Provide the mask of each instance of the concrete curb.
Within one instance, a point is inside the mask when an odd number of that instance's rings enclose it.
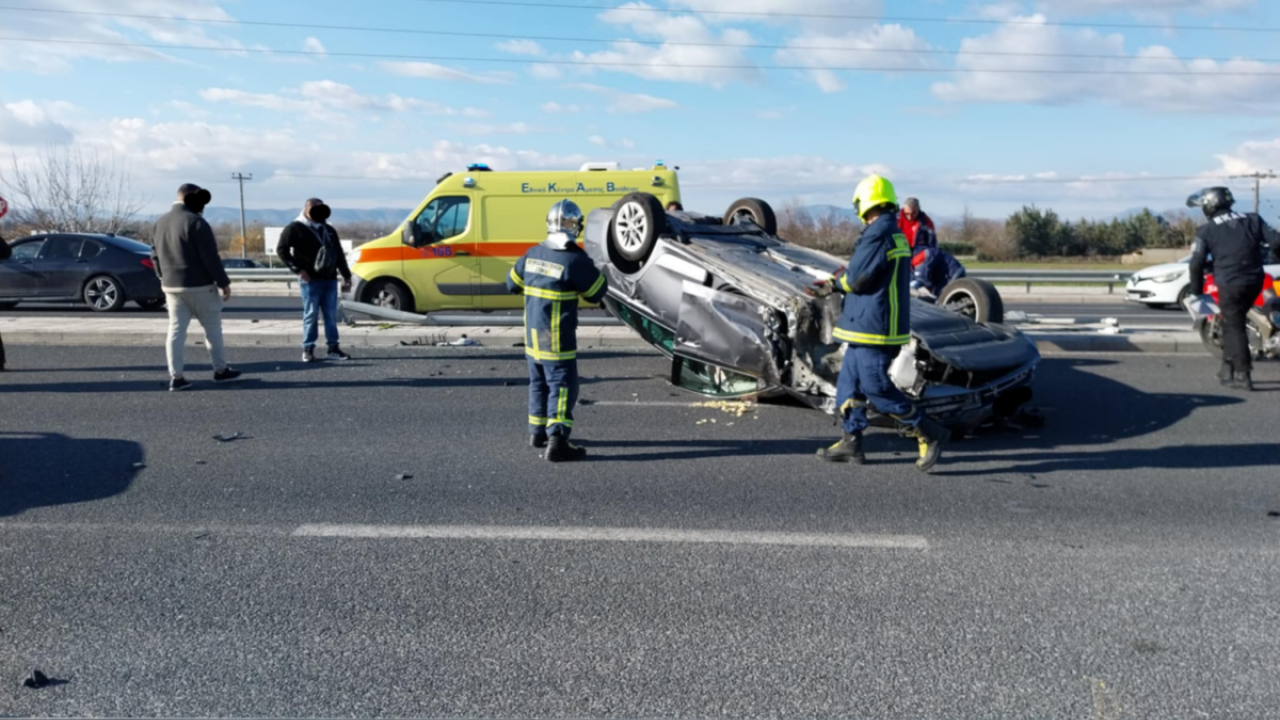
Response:
[[[167,332],[167,318],[104,320],[96,317],[91,324],[75,318],[17,318],[0,318],[0,334],[9,345],[113,346],[163,346]],[[1146,329],[1132,329],[1121,335],[1107,335],[1084,329],[1073,331],[1028,326],[1022,328],[1036,343],[1043,354],[1080,353],[1156,353],[1207,354],[1195,332]],[[515,347],[524,340],[521,327],[477,327],[397,326],[362,323],[341,329],[343,345],[354,347],[431,347],[471,341],[490,347]],[[224,340],[229,347],[296,347],[301,345],[302,335],[296,320],[224,320]],[[649,348],[647,344],[626,327],[579,327],[579,347],[586,349],[613,348]],[[188,345],[203,345],[203,333],[196,324],[189,332]]]

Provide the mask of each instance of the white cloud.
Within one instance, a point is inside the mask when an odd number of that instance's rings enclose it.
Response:
[[[891,67],[916,68],[928,67],[934,60],[929,56],[918,53],[931,47],[911,29],[896,24],[884,25],[875,24],[840,35],[808,33],[789,40],[787,49],[778,51],[774,56],[780,65],[794,66],[839,67],[859,68],[866,67]],[[824,93],[842,92],[847,87],[839,72],[825,69],[809,70],[810,77]]]
[[[427,62],[384,62],[380,64],[383,69],[393,74],[401,76],[439,80],[465,82],[484,84],[504,84],[510,82],[510,77],[504,73],[488,73],[480,75]]]
[[[550,101],[541,105],[541,111],[547,114],[577,114],[581,113],[581,109],[577,104],[563,105],[554,101]]]
[[[549,80],[560,79],[563,75],[562,69],[557,66],[544,63],[534,63],[529,66],[530,74],[539,79]]]
[[[303,49],[310,52],[324,54],[328,52],[322,42],[317,38],[313,37],[308,37],[304,40]]]
[[[7,71],[17,70],[42,74],[64,74],[72,71],[76,60],[87,59],[120,62],[161,59],[185,63],[158,50],[118,45],[143,39],[148,42],[189,45],[232,50],[244,47],[233,38],[205,33],[206,25],[190,22],[190,18],[233,19],[216,0],[196,0],[175,4],[159,0],[44,0],[39,6],[44,9],[97,12],[101,15],[6,12],[4,18],[5,36],[33,39],[38,42],[7,41],[5,51],[0,54],[0,69]],[[38,41],[52,37],[78,41],[86,44],[52,44]],[[171,18],[162,20],[128,17],[130,15],[153,15]],[[117,45],[94,45],[89,42],[112,43]]]
[[[1064,14],[1079,15],[1102,13],[1127,12],[1146,17],[1162,16],[1166,17],[1176,12],[1210,12],[1237,9],[1255,4],[1255,0],[1037,0],[1036,7],[1042,10]]]
[[[605,23],[627,27],[638,36],[662,42],[659,46],[624,40],[613,43],[611,49],[592,53],[575,52],[572,57],[580,63],[600,63],[592,68],[597,71],[622,72],[650,79],[694,83],[722,87],[734,82],[759,80],[761,74],[752,61],[746,48],[723,46],[749,44],[753,40],[748,32],[728,28],[718,34],[712,31],[701,18],[691,15],[678,15],[653,12],[627,12],[628,7],[653,7],[641,2],[633,2],[600,14],[600,19]],[[719,46],[686,45],[678,43],[723,43]]]
[[[1215,111],[1225,106],[1254,112],[1280,103],[1280,66],[1251,60],[1217,61],[1179,58],[1171,49],[1159,46],[1144,47],[1132,56],[1126,51],[1123,35],[1100,35],[1094,31],[1047,25],[1043,14],[1018,19],[1023,23],[1003,25],[987,35],[963,40],[956,66],[967,71],[948,81],[933,84],[933,93],[940,99],[955,102],[995,102],[1063,105],[1097,100],[1147,108],[1186,111]],[[1112,59],[964,55],[964,52],[1113,55]],[[1098,70],[1116,74],[1057,74],[981,72],[988,69],[1011,70]],[[1131,74],[1135,71],[1166,71],[1185,74]]]
[[[1222,175],[1240,175],[1261,172],[1271,172],[1280,167],[1280,138],[1270,140],[1244,142],[1232,151],[1215,155],[1221,166],[1215,174]]]
[[[755,22],[773,24],[800,24],[810,32],[844,32],[883,14],[886,3],[878,0],[669,0],[672,9],[686,9],[710,23],[728,23]],[[855,19],[843,19],[853,15]]]
[[[538,56],[542,56],[545,52],[542,46],[537,42],[530,40],[510,40],[495,44],[495,48],[501,52],[518,55]]]
[[[643,94],[627,93],[615,89],[593,84],[581,83],[566,86],[567,89],[594,93],[608,96],[611,101],[606,111],[611,114],[641,114],[660,110],[673,109],[679,106],[675,101]]]
[[[594,135],[588,138],[588,142],[593,145],[600,147],[604,147],[608,145],[607,141],[602,136]]]
[[[304,82],[298,88],[286,90],[283,94],[271,93],[259,93],[227,88],[207,88],[199,92],[200,97],[207,101],[233,104],[281,112],[301,113],[312,119],[324,122],[343,123],[352,121],[345,112],[386,113],[409,113],[431,115],[455,115],[457,111],[441,104],[393,94],[378,96],[362,94],[351,86],[330,80]],[[488,114],[475,108],[468,108],[461,113],[468,117],[482,117]]]
[[[0,105],[0,138],[4,143],[14,146],[27,146],[66,145],[74,141],[75,133],[66,125],[56,120],[54,116],[72,108],[69,103],[59,103],[55,105],[42,105],[30,100]]]
[[[464,134],[478,136],[505,135],[524,135],[550,133],[557,130],[531,125],[525,122],[515,122],[499,124],[456,124],[452,126],[455,130]]]

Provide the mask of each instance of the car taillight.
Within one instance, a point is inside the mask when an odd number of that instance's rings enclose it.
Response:
[[[139,262],[145,267],[149,269],[154,270],[154,265],[153,261],[149,258],[144,258]]]

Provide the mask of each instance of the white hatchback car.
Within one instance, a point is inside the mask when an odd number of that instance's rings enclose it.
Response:
[[[1152,307],[1181,307],[1182,302],[1191,292],[1189,281],[1189,263],[1189,255],[1176,262],[1152,266],[1133,273],[1126,286],[1125,301],[1142,303]],[[1265,271],[1274,278],[1280,277],[1280,265],[1266,265]]]

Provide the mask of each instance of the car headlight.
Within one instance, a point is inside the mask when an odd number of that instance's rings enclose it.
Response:
[[[1151,278],[1154,282],[1161,283],[1168,283],[1179,279],[1185,275],[1184,271],[1176,271]]]

